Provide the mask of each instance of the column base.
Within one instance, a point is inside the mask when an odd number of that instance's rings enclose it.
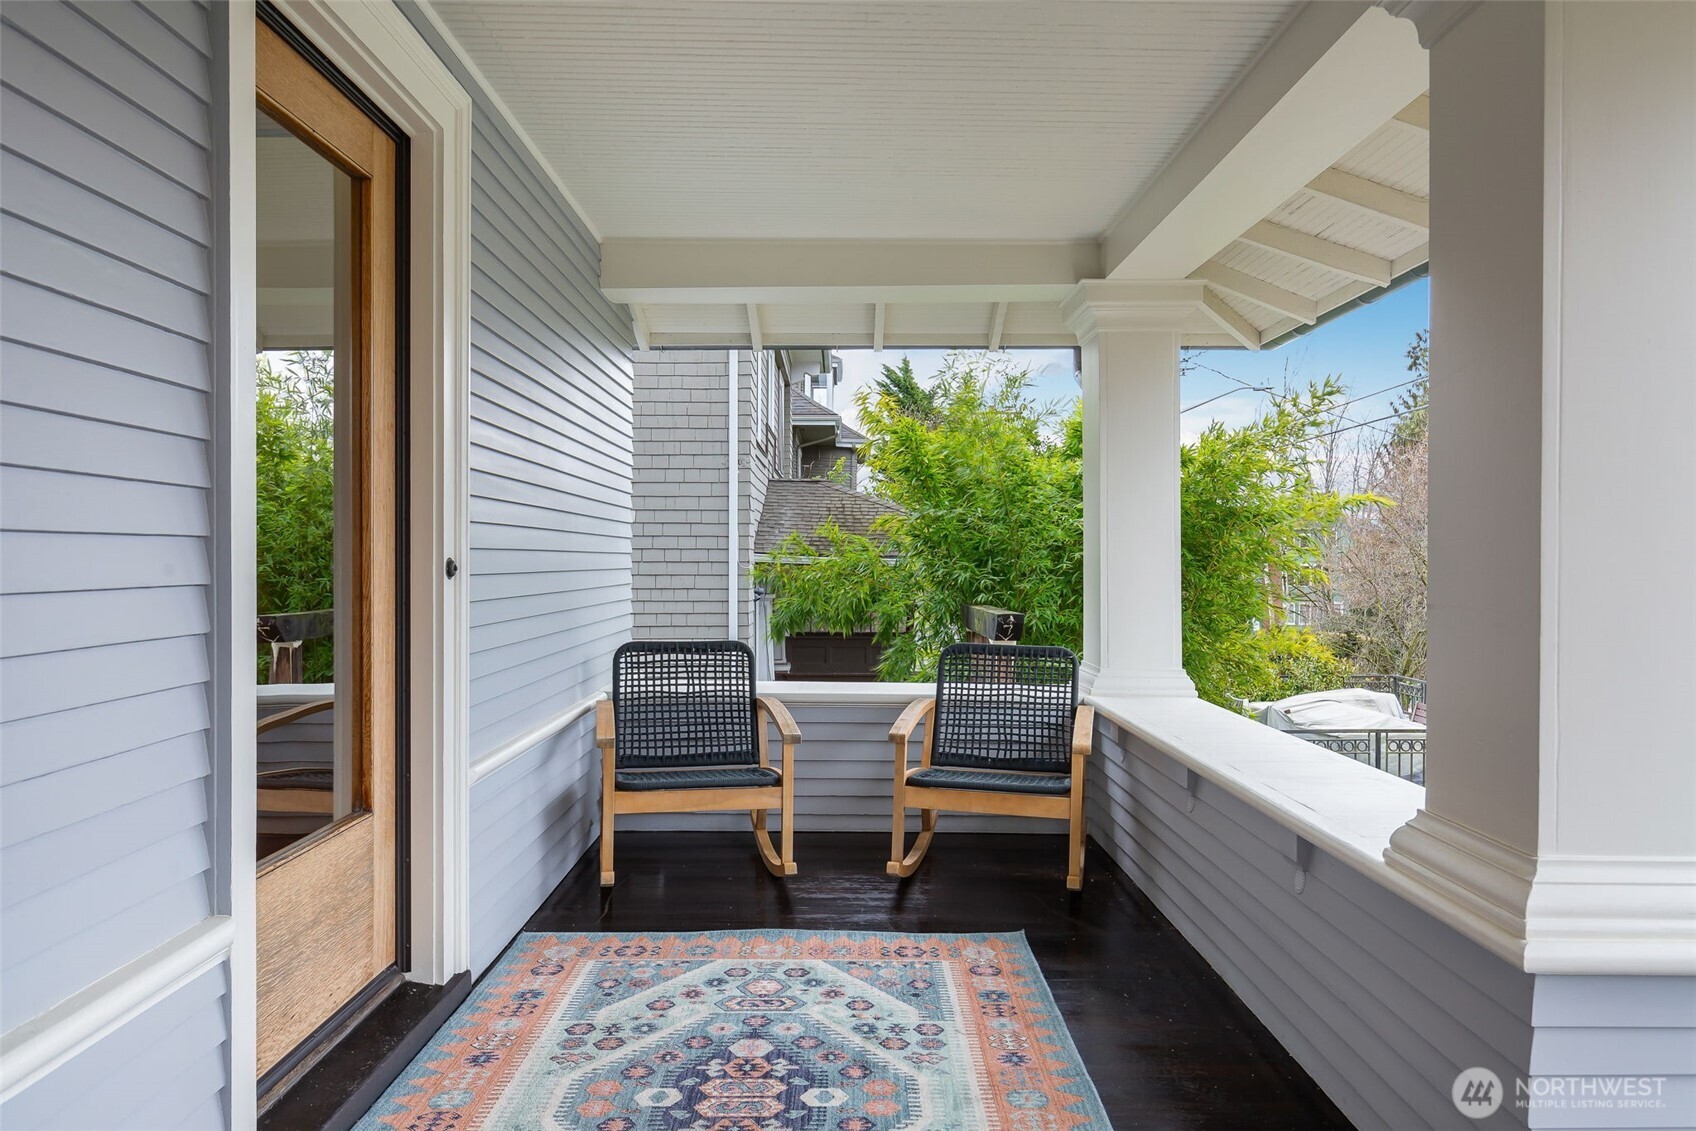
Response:
[[[1427,902],[1441,909],[1439,916],[1517,966],[1522,962],[1524,945],[1525,913],[1537,864],[1535,858],[1422,808],[1412,819],[1393,833],[1384,856],[1387,865],[1424,888]]]
[[[1384,862],[1424,890],[1427,909],[1526,971],[1539,974],[1644,975],[1696,975],[1696,857],[1531,856],[1423,809],[1392,836]]]
[[[1195,685],[1182,669],[1100,669],[1086,663],[1080,670],[1080,682],[1084,693],[1107,697],[1196,697]]]

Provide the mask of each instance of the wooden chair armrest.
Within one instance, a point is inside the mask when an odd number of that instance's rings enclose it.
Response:
[[[777,698],[769,696],[760,696],[755,699],[757,708],[764,711],[777,727],[784,745],[789,746],[799,744],[802,740],[801,732],[791,713]]]
[[[605,752],[614,749],[616,732],[614,706],[610,699],[602,699],[596,703],[596,745]]]
[[[935,707],[935,697],[925,697],[914,701],[907,707],[892,726],[889,732],[889,740],[905,745],[920,722],[932,713]]]
[[[1094,707],[1085,705],[1078,708],[1075,718],[1072,751],[1073,756],[1087,756],[1092,752],[1095,714]]]

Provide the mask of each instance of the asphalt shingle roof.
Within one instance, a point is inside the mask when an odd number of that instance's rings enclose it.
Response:
[[[792,418],[798,421],[804,418],[815,419],[840,418],[840,414],[797,389],[792,392]]]
[[[871,528],[874,521],[883,515],[904,513],[900,507],[876,497],[847,489],[827,480],[817,479],[780,479],[769,481],[755,539],[755,554],[769,554],[792,533],[801,533],[815,549],[821,552],[828,550],[828,544],[810,535],[828,520],[833,520],[844,532],[877,538]]]
[[[791,418],[795,426],[814,426],[834,422],[837,426],[839,446],[858,447],[869,442],[868,438],[846,424],[839,413],[795,389],[792,393],[792,405]]]

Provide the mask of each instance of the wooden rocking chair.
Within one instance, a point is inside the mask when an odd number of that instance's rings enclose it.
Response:
[[[939,661],[936,696],[913,701],[891,728],[895,765],[892,851],[887,874],[907,878],[917,869],[931,846],[940,810],[1066,819],[1069,823],[1068,889],[1081,890],[1083,873],[1085,760],[1092,748],[1094,709],[1079,706],[1077,657],[1066,648],[957,643],[944,649]],[[921,809],[921,830],[911,852],[905,850],[906,810]],[[928,718],[919,767],[909,767],[909,743],[918,724]]]
[[[597,704],[596,741],[602,753],[601,884],[614,884],[614,823],[617,814],[741,810],[749,811],[759,852],[767,869],[777,876],[795,876],[793,803],[795,750],[802,737],[790,712],[775,698],[755,696],[753,651],[736,641],[626,643],[615,652],[612,698]],[[782,768],[770,765],[767,722],[777,726],[782,746]],[[767,825],[767,809],[778,809],[781,821],[781,850],[774,847]]]

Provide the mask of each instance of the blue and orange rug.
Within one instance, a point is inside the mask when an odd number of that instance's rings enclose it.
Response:
[[[472,995],[358,1126],[360,1131],[883,1131],[924,1128],[940,1131],[1109,1131],[1109,1122],[1022,934],[903,936],[860,933],[712,932],[686,935],[522,934]]]

